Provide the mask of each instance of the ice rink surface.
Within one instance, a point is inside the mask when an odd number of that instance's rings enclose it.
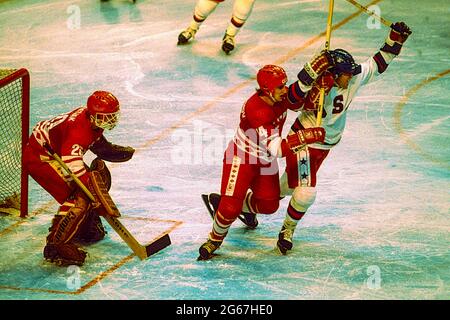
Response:
[[[30,215],[25,220],[12,216],[0,216],[0,299],[114,299],[153,300],[258,299],[283,300],[306,299],[450,299],[449,217],[450,153],[449,89],[450,85],[450,5],[447,0],[419,1],[398,0],[362,1],[364,5],[375,4],[383,17],[392,21],[405,21],[414,31],[400,55],[376,82],[363,88],[351,104],[343,139],[331,152],[319,172],[317,199],[296,229],[293,251],[282,257],[274,248],[289,199],[283,199],[276,214],[260,217],[260,227],[249,231],[237,220],[215,258],[205,262],[196,261],[199,247],[206,239],[212,224],[199,195],[219,190],[223,152],[237,125],[242,104],[256,89],[255,73],[260,67],[267,63],[283,65],[292,82],[305,62],[323,46],[329,1],[309,0],[257,0],[250,18],[237,37],[237,48],[228,57],[220,49],[222,37],[231,15],[232,0],[224,1],[202,26],[193,42],[185,46],[176,46],[178,33],[190,23],[195,0],[95,1],[0,1],[0,68],[28,68],[31,76],[31,125],[84,104],[91,91],[102,89],[112,91],[122,103],[121,123],[105,136],[113,143],[134,146],[138,150],[130,162],[110,166],[113,182],[111,194],[123,215],[122,221],[141,242],[147,242],[166,232],[170,233],[173,245],[144,261],[138,260],[109,226],[107,239],[85,249],[90,253],[83,267],[62,268],[43,261],[42,250],[57,203],[30,179]],[[388,30],[344,0],[336,0],[330,47],[348,49],[359,63],[372,55],[382,46]],[[293,113],[288,118],[284,133],[296,117]]]

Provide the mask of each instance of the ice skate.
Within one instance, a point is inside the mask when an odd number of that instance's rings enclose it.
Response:
[[[45,259],[50,262],[54,263],[59,266],[64,266],[75,265],[80,266],[84,263],[87,253],[82,249],[71,243],[55,244],[48,243],[44,248],[43,254]]]
[[[202,194],[202,199],[205,204],[212,219],[214,220],[215,214],[219,206],[221,196],[219,194],[215,193],[210,193],[212,194]],[[258,226],[258,222],[256,216],[256,214],[244,212],[243,212],[237,217],[250,229],[254,229]]]
[[[220,195],[216,193],[212,193],[210,194],[202,194],[202,199],[212,219],[214,220],[215,213],[217,210],[219,206],[220,200]]]
[[[288,228],[284,226],[283,226],[278,236],[277,247],[281,254],[286,255],[288,251],[292,249],[293,245],[292,240],[294,229]]]
[[[222,241],[213,241],[209,239],[199,248],[199,256],[197,260],[208,260],[212,258],[215,254],[213,253],[219,248],[222,243]]]
[[[190,27],[188,27],[188,28],[180,33],[178,37],[178,41],[177,45],[186,44],[190,39],[194,38],[195,35],[198,30]]]
[[[222,50],[227,54],[229,54],[235,47],[235,43],[234,36],[228,35],[230,34],[225,33],[222,44]]]
[[[76,234],[72,240],[75,242],[83,244],[92,244],[97,242],[103,239],[107,233],[98,214],[93,210],[87,214],[88,216],[81,226],[79,230]]]
[[[246,225],[248,229],[255,229],[258,225],[258,221],[255,214],[254,213],[242,212],[242,213],[238,218]]]

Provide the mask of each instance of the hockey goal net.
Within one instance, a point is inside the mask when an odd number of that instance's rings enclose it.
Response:
[[[29,130],[29,99],[30,85],[29,74],[26,69],[0,69],[0,212],[13,213],[20,213],[21,218],[27,215],[28,207],[28,177],[22,165],[23,153],[23,148],[27,142]]]

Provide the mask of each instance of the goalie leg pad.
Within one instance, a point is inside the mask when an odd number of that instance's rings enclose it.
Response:
[[[86,213],[90,206],[90,203],[86,196],[80,192],[76,192],[73,200],[67,201],[62,205],[58,213],[53,219],[49,234],[47,237],[47,243],[44,249],[44,258],[61,266],[76,265],[81,265],[84,263],[86,256],[86,252],[75,244],[71,242],[79,230],[80,225],[82,225],[86,217]]]
[[[93,171],[97,171],[99,172],[106,187],[108,191],[110,190],[112,183],[111,173],[110,172],[104,161],[97,157],[92,162],[90,166],[90,170]]]
[[[74,201],[68,201],[61,207],[69,207],[66,213],[60,209],[60,214],[55,216],[52,222],[52,226],[49,230],[50,232],[47,238],[47,243],[56,244],[68,243],[75,235],[78,231],[80,226],[86,218],[86,214],[90,206],[90,203],[86,196],[80,191],[75,193]]]
[[[62,244],[47,244],[44,249],[43,254],[45,259],[51,262],[53,262],[60,266],[78,265],[79,266],[83,265],[87,254],[83,249],[79,248],[74,244],[70,243],[66,243]]]
[[[84,222],[80,227],[77,233],[74,238],[74,241],[79,242],[85,244],[90,244],[95,243],[103,239],[107,233],[98,214],[95,210],[90,210]]]

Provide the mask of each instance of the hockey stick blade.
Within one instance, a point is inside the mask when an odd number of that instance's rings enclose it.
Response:
[[[147,256],[148,257],[156,253],[165,248],[171,244],[171,240],[168,234],[166,234],[152,242],[145,247]]]

